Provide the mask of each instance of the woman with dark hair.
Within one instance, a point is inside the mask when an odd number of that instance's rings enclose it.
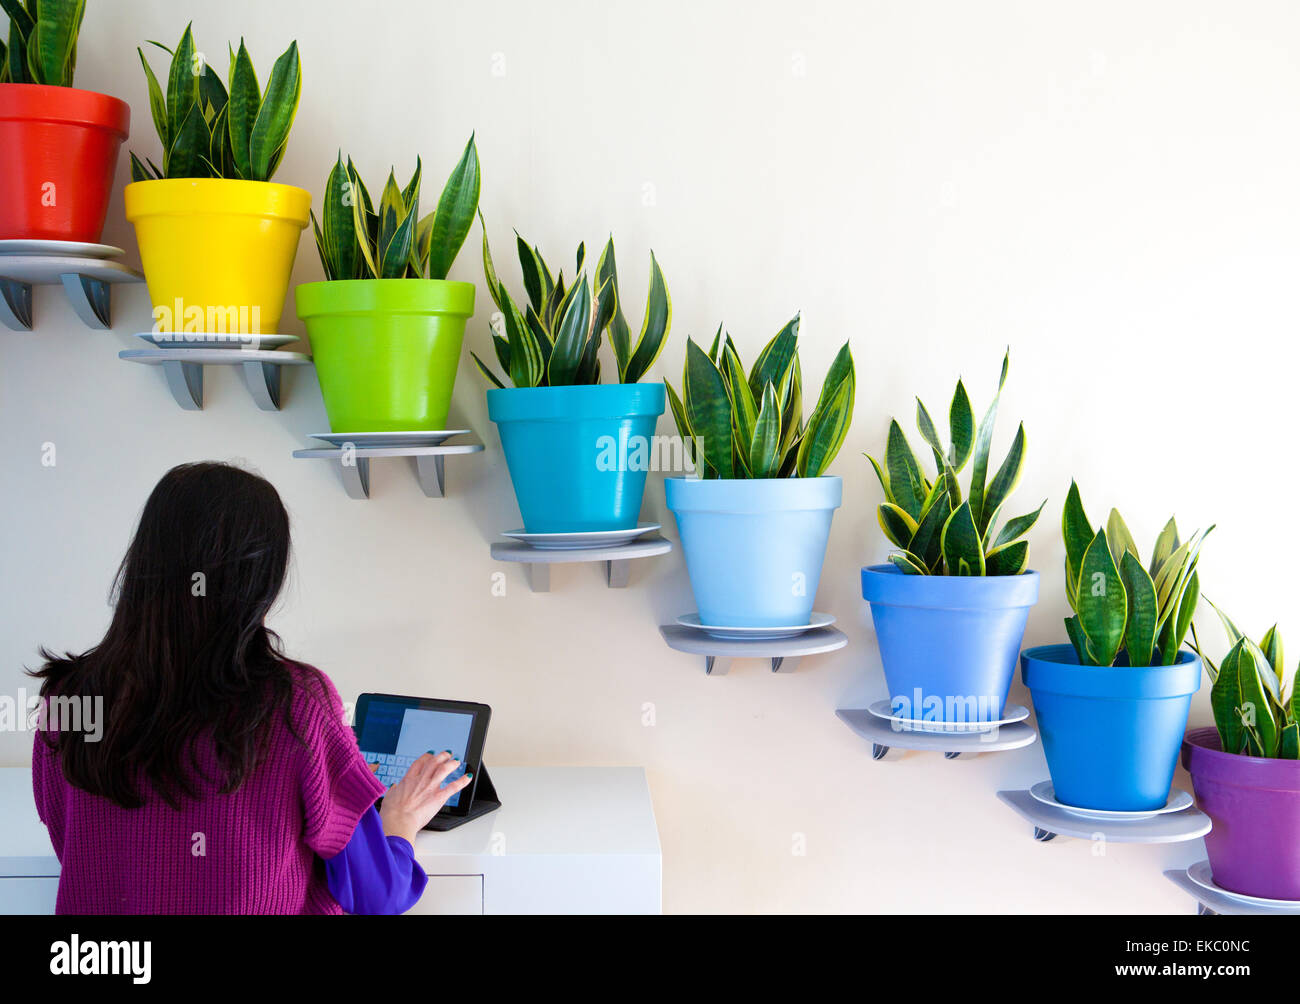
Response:
[[[388,913],[405,911],[419,898],[428,879],[414,859],[414,837],[450,797],[470,782],[468,775],[442,786],[458,764],[446,754],[421,756],[401,781],[386,792],[362,757],[333,684],[318,669],[286,659],[265,620],[282,588],[289,563],[289,516],[270,482],[228,464],[196,463],[172,468],[151,493],[118,574],[113,619],[101,643],[81,655],[57,657],[42,649],[41,698],[103,700],[102,736],[59,730],[57,721],[38,729],[33,751],[33,794],[62,866],[56,906],[59,913]]]

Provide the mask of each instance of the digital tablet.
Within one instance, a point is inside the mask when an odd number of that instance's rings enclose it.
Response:
[[[449,751],[461,764],[444,782],[444,786],[467,772],[474,776],[469,786],[452,796],[435,818],[467,816],[470,812],[481,772],[483,750],[491,711],[487,704],[370,693],[359,695],[356,706],[354,728],[361,751],[381,782],[391,788],[419,756],[427,752]]]

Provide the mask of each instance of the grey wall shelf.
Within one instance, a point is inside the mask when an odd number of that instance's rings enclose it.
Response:
[[[257,407],[265,411],[280,410],[281,367],[307,365],[312,357],[302,353],[273,350],[170,348],[121,350],[119,358],[132,362],[162,367],[168,388],[177,404],[184,410],[203,410],[203,368],[208,365],[239,366]]]
[[[1109,819],[1085,816],[1039,801],[1027,790],[1000,790],[997,797],[1033,825],[1034,840],[1047,842],[1061,836],[1090,840],[1100,836],[1110,842],[1123,843],[1173,843],[1201,838],[1211,829],[1211,819],[1192,805],[1180,811],[1161,814],[1139,819]]]
[[[661,624],[658,629],[669,648],[704,657],[704,668],[707,675],[718,676],[726,674],[733,659],[746,658],[769,660],[772,672],[793,672],[802,657],[838,650],[848,644],[847,635],[833,627],[816,628],[795,637],[782,639],[725,640],[712,637],[703,631],[678,624]]]
[[[1166,870],[1164,876],[1197,901],[1198,915],[1259,916],[1300,916],[1300,902],[1289,906],[1274,906],[1245,902],[1229,893],[1209,890],[1198,884],[1189,875],[1189,870]]]
[[[118,262],[106,259],[53,254],[0,255],[0,321],[13,330],[33,330],[33,285],[61,285],[75,313],[90,329],[103,330],[111,328],[111,288],[117,283],[137,283],[143,281],[142,274]]]
[[[359,500],[369,499],[369,465],[371,459],[410,457],[415,461],[416,477],[425,495],[431,498],[443,498],[446,492],[445,457],[451,455],[467,455],[482,452],[484,448],[482,443],[444,446],[316,448],[296,450],[292,456],[302,459],[324,459],[333,461],[339,470],[348,498]]]
[[[563,563],[604,562],[607,585],[612,588],[624,588],[630,583],[630,560],[667,554],[672,550],[672,543],[656,533],[638,538],[625,544],[595,548],[543,549],[518,541],[491,543],[490,556],[498,561],[524,563],[526,567],[531,590],[535,592],[548,592],[550,588],[550,565]]]
[[[969,759],[981,754],[1018,749],[1031,745],[1036,739],[1036,732],[1024,721],[999,726],[996,733],[962,732],[900,731],[894,729],[890,721],[876,716],[866,709],[838,709],[835,714],[856,733],[872,743],[872,759],[878,761],[899,759],[905,751],[941,752],[947,760]]]

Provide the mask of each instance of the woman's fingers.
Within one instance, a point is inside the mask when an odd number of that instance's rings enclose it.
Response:
[[[450,754],[445,752],[435,754],[431,751],[420,756],[412,763],[403,779],[409,778],[420,787],[426,786],[436,767],[450,759]]]

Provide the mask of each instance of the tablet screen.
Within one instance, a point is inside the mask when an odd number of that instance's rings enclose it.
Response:
[[[388,788],[398,782],[413,762],[423,753],[448,751],[461,763],[444,782],[442,787],[460,777],[466,770],[466,755],[474,722],[474,714],[414,707],[371,697],[358,740],[363,755],[383,784]],[[447,807],[457,807],[462,793],[458,792],[447,801]]]

